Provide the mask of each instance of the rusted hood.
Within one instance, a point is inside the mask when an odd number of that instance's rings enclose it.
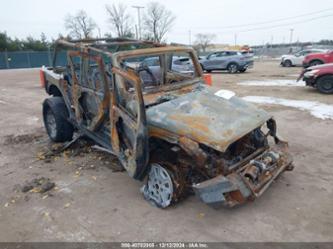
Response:
[[[210,89],[204,88],[203,90],[192,92],[170,101],[148,108],[147,113],[147,119],[149,126],[162,129],[181,136],[185,136],[220,151],[224,152],[228,147],[232,143],[256,128],[260,126],[271,117],[268,113],[236,97],[232,97],[228,99],[216,96]]]

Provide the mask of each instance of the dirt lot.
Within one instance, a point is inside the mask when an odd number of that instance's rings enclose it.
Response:
[[[314,117],[307,111],[276,105],[260,105],[273,114],[277,120],[280,134],[290,142],[290,147],[296,166],[294,171],[284,173],[260,199],[238,208],[215,210],[202,203],[193,196],[170,208],[163,210],[153,207],[144,200],[139,190],[141,183],[133,180],[124,172],[117,171],[117,161],[101,153],[92,151],[83,144],[80,148],[73,148],[59,155],[44,159],[42,154],[50,144],[43,128],[41,112],[41,104],[46,95],[40,87],[37,70],[0,71],[0,237],[0,241],[176,241],[182,240],[191,241],[333,241],[333,120],[324,120]],[[244,80],[254,80],[295,79],[300,70],[299,68],[280,68],[276,62],[256,62],[255,68],[244,74],[213,73],[214,87],[232,90],[239,96],[271,96],[288,99],[317,101],[326,104],[333,105],[333,96],[323,95],[311,88],[282,86],[244,86],[236,84]],[[25,182],[41,176],[46,177],[56,184],[55,188],[43,194],[32,191],[23,194],[20,189]]]

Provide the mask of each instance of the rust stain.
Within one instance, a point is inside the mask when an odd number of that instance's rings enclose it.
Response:
[[[230,129],[226,130],[223,134],[224,137],[231,137],[233,133],[234,132]]]
[[[176,96],[188,93],[192,91],[193,89],[193,85],[189,85],[189,86],[182,87],[181,89],[177,89],[175,90],[171,89],[170,91],[160,91],[153,93],[145,93],[144,95],[144,99],[145,105],[149,105],[156,102],[158,98],[164,95],[169,93],[175,96]]]
[[[208,136],[212,135],[211,134],[211,132],[208,126],[209,126],[209,119],[206,118],[208,117],[201,116],[197,116],[187,115],[189,116],[181,115],[168,115],[169,119],[177,120],[183,122],[191,128],[191,129],[199,131],[203,131]]]

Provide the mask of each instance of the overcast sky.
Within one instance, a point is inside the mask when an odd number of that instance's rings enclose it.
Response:
[[[317,41],[323,39],[333,39],[333,0],[325,0],[249,0],[160,0],[176,17],[175,24],[166,37],[168,42],[189,43],[190,37],[189,33],[191,29],[191,38],[193,43],[196,33],[213,33],[217,35],[215,43],[234,43],[237,36],[237,44],[260,44],[273,41],[273,43],[289,42],[290,36],[290,29],[294,29],[293,41]],[[121,2],[127,5],[130,12],[133,16],[133,25],[137,22],[136,11],[130,6],[135,5],[145,5],[149,0],[116,0],[110,1],[100,0],[57,0],[53,1],[41,0],[1,0],[0,31],[5,31],[12,37],[24,38],[30,35],[39,38],[42,31],[46,34],[48,38],[52,37],[56,38],[59,33],[67,34],[64,25],[64,18],[68,12],[73,14],[80,9],[84,9],[96,22],[100,28],[102,34],[111,31],[107,21],[107,16],[104,5]]]

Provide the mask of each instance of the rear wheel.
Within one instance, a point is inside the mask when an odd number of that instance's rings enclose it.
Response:
[[[314,60],[310,62],[309,64],[310,68],[312,66],[320,65],[324,63],[323,62],[319,60]]]
[[[292,62],[290,60],[286,60],[283,62],[283,66],[287,67],[291,67],[292,66]]]
[[[43,115],[44,125],[49,136],[52,141],[57,142],[63,142],[71,140],[73,136],[74,129],[72,125],[68,121],[68,112],[64,101],[62,97],[52,97],[45,100],[43,104]]]
[[[317,81],[317,89],[322,93],[329,94],[333,93],[333,75],[327,75],[320,77]]]
[[[228,72],[231,73],[237,73],[238,71],[238,65],[235,63],[230,63],[227,68]]]

